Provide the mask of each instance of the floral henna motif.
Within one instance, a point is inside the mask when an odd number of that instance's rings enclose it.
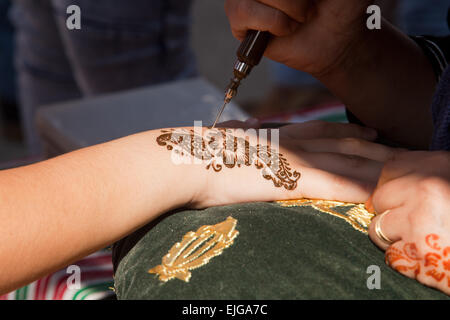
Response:
[[[441,257],[439,254],[433,253],[427,253],[425,256],[425,267],[430,266],[438,267],[439,259],[440,261]]]
[[[409,271],[413,271],[415,276],[419,275],[421,270],[420,263],[416,260],[420,260],[415,256],[411,256],[410,250],[412,245],[415,249],[415,245],[410,243],[404,244],[403,250],[399,250],[393,246],[389,247],[385,254],[386,263],[399,272],[404,273]]]
[[[225,129],[216,129],[208,135],[203,136],[193,130],[177,129],[171,129],[167,130],[161,130],[161,135],[156,140],[159,146],[166,146],[166,148],[181,157],[191,156],[198,160],[206,163],[206,169],[212,168],[216,172],[222,171],[223,166],[230,168],[253,165],[262,172],[264,178],[273,182],[275,187],[283,187],[288,190],[294,190],[297,186],[297,182],[302,175],[298,172],[292,170],[285,157],[274,149],[259,144],[255,146],[251,145],[248,140],[234,135]]]
[[[432,277],[438,282],[439,282],[444,278],[445,274],[445,272],[439,272],[435,270],[437,269],[432,269],[426,272],[427,277],[428,276],[430,276]]]
[[[427,247],[433,250],[433,251],[424,252],[423,256],[419,256],[416,245],[413,243],[406,243],[401,250],[392,245],[386,252],[386,263],[399,272],[406,273],[411,270],[413,270],[416,277],[421,273],[421,263],[423,266],[423,271],[425,276],[433,278],[437,282],[441,282],[445,277],[447,280],[447,287],[450,288],[450,246],[443,248],[440,246],[438,240],[441,238],[435,234],[430,234],[425,237],[425,243]]]
[[[445,272],[450,270],[449,266],[450,264],[450,259],[444,259],[449,255],[450,251],[450,247],[446,247],[441,251],[441,246],[438,245],[439,236],[435,234],[430,234],[426,236],[425,241],[428,247],[439,252],[428,252],[425,256],[425,266],[431,266],[432,268],[425,273],[428,276],[432,277],[438,282],[442,281],[447,274],[448,285],[450,288],[450,273]]]
[[[447,261],[443,261],[443,265],[445,270],[448,271],[450,271],[450,260],[445,260]]]
[[[409,259],[418,261],[420,258],[417,249],[416,245],[413,243],[408,243],[404,245],[404,251],[406,255]]]
[[[430,234],[426,236],[425,241],[428,246],[433,249],[437,250],[441,250],[441,249],[437,243],[436,241],[440,238],[435,234]]]

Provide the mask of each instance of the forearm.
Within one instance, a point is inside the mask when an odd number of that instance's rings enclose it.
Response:
[[[31,166],[2,172],[0,174],[0,257],[0,293],[9,290],[63,267],[80,258],[112,243],[166,211],[185,205],[191,201],[194,184],[189,185],[198,166],[190,166],[188,170],[185,165],[176,166],[172,163],[169,152],[158,146],[155,141],[158,131],[140,134],[75,152]]]
[[[394,28],[385,21],[381,30],[367,31],[361,41],[357,42],[347,54],[345,59],[332,71],[320,76],[320,80],[338,97],[343,101],[349,110],[367,126],[377,129],[382,136],[407,146],[422,148],[428,148],[432,133],[431,104],[436,82],[431,65],[419,47],[409,38]]]
[[[280,143],[271,144],[261,132],[226,129],[182,128],[159,130],[139,134],[75,152],[27,167],[0,172],[0,272],[0,292],[11,290],[67,265],[114,242],[165,212],[181,207],[200,208],[244,202],[312,198],[359,202],[366,201],[381,167],[378,160],[358,158],[369,154],[368,145],[359,152],[347,144],[349,156],[332,153],[344,148],[342,139],[329,141],[325,139],[310,140],[312,136],[320,137],[339,136],[338,132],[326,130],[323,126],[315,127],[306,125],[304,129],[312,129],[310,138],[301,145],[300,136],[308,136],[307,132],[295,127],[280,135]],[[342,130],[340,138],[366,136],[368,131],[351,125],[332,124]],[[389,153],[383,146],[378,146],[379,154]]]

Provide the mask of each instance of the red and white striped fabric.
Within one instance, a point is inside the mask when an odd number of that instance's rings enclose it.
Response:
[[[113,289],[114,285],[113,276],[113,269],[110,251],[100,251],[72,264],[80,268],[80,282],[79,286],[70,285],[70,281],[68,281],[72,274],[67,268],[61,270],[47,276],[13,292],[0,296],[0,300],[95,300],[104,299],[113,295]]]

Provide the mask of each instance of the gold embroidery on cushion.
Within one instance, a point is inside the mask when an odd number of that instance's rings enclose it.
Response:
[[[196,232],[189,232],[183,236],[182,241],[175,244],[162,259],[162,264],[151,269],[147,272],[157,274],[160,281],[166,282],[171,279],[176,278],[188,282],[192,276],[190,270],[198,268],[208,263],[214,257],[222,254],[223,250],[232,245],[239,232],[235,228],[238,221],[230,216],[226,220],[215,225],[203,226],[199,228]]]
[[[347,221],[352,227],[361,232],[367,234],[370,223],[375,214],[368,212],[365,208],[364,204],[356,204],[337,201],[320,200],[304,199],[295,200],[277,201],[278,204],[285,207],[310,206],[317,210],[343,219]],[[335,209],[340,208],[347,208],[350,207],[345,213],[339,212]]]

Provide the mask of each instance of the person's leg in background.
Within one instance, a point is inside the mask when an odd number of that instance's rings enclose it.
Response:
[[[59,31],[77,82],[83,94],[87,96],[110,92],[181,79],[196,75],[196,69],[194,57],[189,45],[190,25],[190,9],[191,1],[163,0],[135,0],[131,1],[115,0],[52,0],[53,8]],[[70,5],[78,5],[81,9],[82,21],[80,30],[67,30],[66,25],[66,8]]]
[[[16,63],[19,73],[19,81],[24,119],[27,124],[28,141],[34,152],[40,152],[39,138],[34,125],[34,114],[39,107],[46,104],[148,85],[186,78],[196,75],[196,69],[194,57],[189,47],[189,37],[190,21],[189,15],[190,1],[168,0],[136,0],[130,1],[116,0],[16,0],[13,15],[18,31],[16,41],[18,49]],[[70,31],[66,26],[66,7],[73,4],[79,5],[82,11],[82,29]],[[100,265],[102,272],[108,271],[108,266]],[[105,280],[101,278],[88,280],[93,282]],[[55,289],[49,286],[48,291]]]
[[[4,134],[4,138],[11,140],[20,140],[21,134],[19,118],[19,114],[16,102],[15,72],[13,65],[13,38],[14,30],[8,18],[8,14],[10,6],[10,0],[0,0],[0,84],[0,106],[1,118],[3,118],[3,129],[0,134]]]
[[[26,124],[27,137],[33,152],[40,152],[39,138],[33,122],[36,109],[40,106],[50,103],[122,90],[196,76],[195,60],[189,46],[190,24],[190,1],[164,0],[135,0],[131,1],[115,0],[16,0],[14,16],[19,33],[17,42],[18,48],[17,62],[24,120]],[[66,12],[68,5],[78,5],[81,10],[81,30],[69,30],[65,24],[68,16]]]
[[[39,155],[42,150],[39,136],[36,129],[34,120],[36,111],[40,106],[60,101],[79,98],[81,94],[72,73],[72,69],[66,57],[54,17],[50,0],[14,0],[11,15],[12,20],[16,28],[16,67],[18,79],[19,99],[25,139],[31,156]]]

